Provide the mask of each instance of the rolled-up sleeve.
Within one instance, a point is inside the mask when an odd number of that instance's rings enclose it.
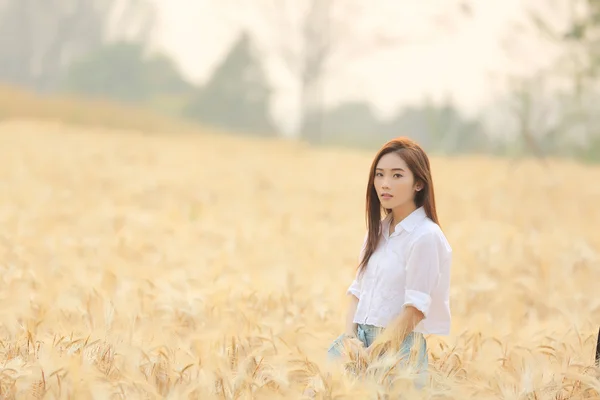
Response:
[[[360,299],[360,282],[358,276],[357,276],[348,288],[346,293],[349,295],[351,294]]]
[[[406,273],[405,300],[403,307],[410,305],[422,312],[426,318],[428,314],[431,303],[431,294],[437,285],[439,280],[440,272],[440,264],[442,256],[439,239],[434,231],[423,235],[416,239],[407,258]]]

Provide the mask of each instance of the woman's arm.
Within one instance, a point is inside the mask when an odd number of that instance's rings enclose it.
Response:
[[[361,290],[362,282],[362,278],[357,270],[357,273],[354,279],[348,289],[346,293],[350,296],[347,312],[345,328],[345,334],[352,337],[356,337],[357,333],[357,324],[353,322],[359,300]],[[358,262],[362,260],[366,246],[368,236],[368,232],[364,235],[363,243],[361,249],[359,253]]]
[[[355,315],[358,302],[358,298],[355,295],[351,294],[349,296],[350,298],[347,311],[345,333],[346,335],[354,337],[357,335],[357,324],[353,322],[354,316]]]

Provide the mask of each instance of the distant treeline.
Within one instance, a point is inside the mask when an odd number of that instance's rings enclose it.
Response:
[[[253,50],[250,35],[242,34],[216,68],[204,85],[195,85],[184,78],[173,61],[164,54],[146,53],[143,43],[134,41],[121,41],[108,43],[70,63],[56,85],[57,92],[138,104],[203,124],[250,135],[275,136],[281,131],[271,115],[272,90],[260,63]],[[400,110],[394,118],[386,121],[379,120],[372,111],[369,103],[349,102],[323,112],[318,116],[308,117],[308,130],[312,134],[302,139],[315,143],[366,147],[377,146],[384,140],[403,134],[410,135],[432,150],[448,152],[463,152],[489,150],[490,144],[479,123],[465,118],[450,104],[439,105],[428,103]]]

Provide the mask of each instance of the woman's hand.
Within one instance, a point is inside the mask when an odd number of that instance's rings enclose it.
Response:
[[[346,333],[344,338],[344,342],[345,348],[347,352],[351,352],[355,354],[360,351],[364,351],[364,345],[362,341],[353,333]]]
[[[390,343],[388,342],[375,342],[372,344],[366,350],[366,351],[369,361],[372,361],[376,359],[381,357],[390,348]]]

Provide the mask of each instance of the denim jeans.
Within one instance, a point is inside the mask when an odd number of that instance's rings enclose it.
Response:
[[[428,361],[427,348],[425,339],[421,333],[411,332],[404,340],[398,354],[398,361],[397,365],[400,367],[407,367],[410,361],[410,356],[411,350],[416,343],[418,347],[414,350],[418,351],[416,358],[416,365],[412,365],[417,371],[417,378],[414,385],[419,389],[425,386],[428,376]],[[362,324],[358,324],[357,331],[357,337],[363,344],[365,348],[369,347],[373,342],[382,329],[371,325]],[[344,335],[342,334],[335,339],[328,349],[328,358],[331,360],[337,360],[341,358],[344,349],[343,345]]]

